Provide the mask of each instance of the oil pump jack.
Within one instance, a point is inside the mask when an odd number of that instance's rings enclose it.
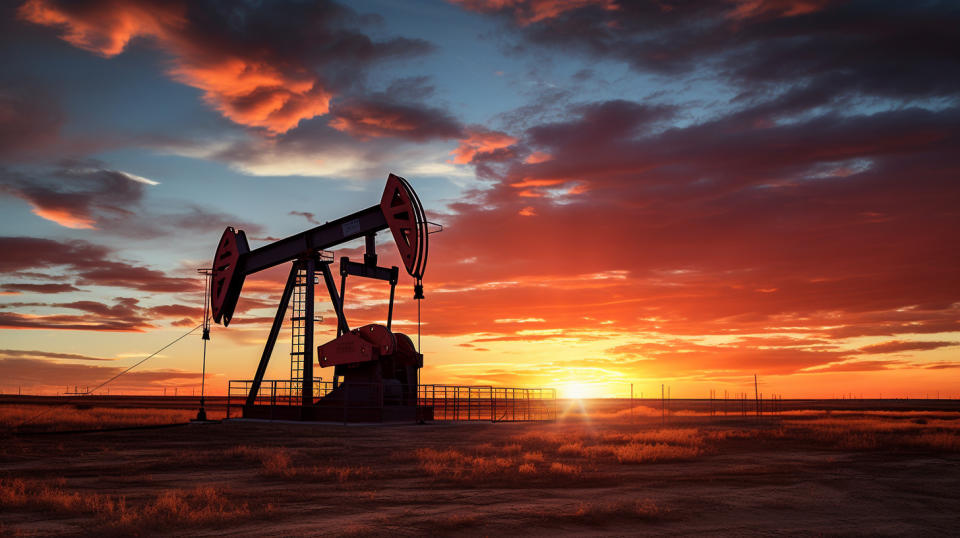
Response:
[[[244,406],[244,417],[264,418],[268,412],[271,417],[310,420],[337,420],[345,406],[380,410],[380,420],[426,418],[429,411],[417,407],[419,369],[423,366],[423,358],[408,335],[392,331],[394,296],[399,274],[399,268],[377,266],[375,235],[380,231],[390,229],[406,271],[415,279],[414,300],[423,299],[422,281],[428,254],[428,223],[418,195],[404,178],[390,174],[379,204],[250,251],[244,231],[226,227],[213,260],[210,293],[213,320],[227,327],[231,321],[246,276],[288,262],[292,263],[274,320]],[[302,380],[299,392],[300,405],[284,408],[289,416],[277,416],[277,409],[257,405],[259,390],[299,274],[305,286]],[[390,283],[390,295],[386,325],[371,324],[351,329],[344,313],[344,299],[347,276],[377,279]],[[313,374],[314,316],[314,285],[317,272],[321,275],[337,318],[337,337],[316,349],[320,368],[333,367],[332,389],[322,395],[314,394]],[[333,260],[322,256],[323,252],[358,238],[365,238],[365,252],[362,264],[342,256],[339,269],[341,284],[338,292],[330,266]]]

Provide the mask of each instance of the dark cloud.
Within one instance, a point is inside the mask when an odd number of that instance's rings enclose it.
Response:
[[[54,303],[10,303],[0,304],[1,310],[14,309],[20,310],[29,309],[29,313],[23,312],[0,312],[0,328],[21,328],[108,331],[132,331],[137,332],[157,327],[160,322],[171,321],[172,326],[181,326],[185,323],[191,326],[198,324],[204,310],[199,306],[172,304],[145,307],[137,298],[116,297],[111,304],[92,300]],[[72,313],[62,313],[63,310],[80,312],[80,314]]]
[[[711,346],[692,343],[658,344],[637,343],[621,345],[607,351],[613,355],[622,355],[641,359],[634,366],[640,367],[652,375],[666,377],[688,375],[700,372],[727,373],[741,371],[763,374],[794,374],[810,368],[821,367],[837,361],[845,356],[843,352],[813,350],[790,348],[772,348],[764,349],[741,346]]]
[[[20,384],[33,387],[34,391],[54,389],[62,389],[67,386],[73,387],[77,385],[93,387],[123,371],[125,366],[108,366],[59,362],[37,358],[0,358],[0,376],[7,384]],[[170,385],[199,383],[201,376],[200,372],[194,372],[170,369],[161,370],[134,370],[124,375],[108,386],[112,389],[142,390],[148,387],[160,387]]]
[[[380,94],[362,98],[352,98],[334,102],[331,112],[330,126],[361,139],[389,137],[421,142],[433,139],[452,139],[462,135],[462,127],[449,113],[441,109],[413,102],[399,102],[389,95]]]
[[[124,171],[108,169],[101,161],[89,159],[85,160],[65,159],[45,174],[27,175],[14,171],[0,169],[0,194],[22,199],[30,205],[34,214],[65,227],[75,229],[91,229],[119,235],[141,238],[153,238],[189,230],[214,233],[243,220],[234,216],[186,203],[182,211],[171,214],[159,214],[147,209],[144,203],[148,189],[156,187],[159,182]],[[262,227],[254,223],[242,223],[243,228],[254,234],[262,234]]]
[[[70,360],[95,361],[110,361],[115,360],[110,358],[95,357],[84,355],[69,353],[63,353],[34,350],[22,350],[0,349],[0,359],[47,359]]]
[[[528,130],[527,134],[532,144],[561,147],[573,144],[589,143],[599,147],[614,141],[632,139],[642,135],[654,125],[672,118],[676,112],[675,107],[662,105],[646,105],[624,100],[614,100],[578,106],[571,110],[573,119],[563,122],[539,125]]]
[[[97,162],[67,161],[53,171],[49,180],[45,181],[9,172],[0,177],[0,191],[22,199],[29,204],[35,214],[68,228],[93,229],[104,226],[117,227],[114,223],[131,220],[135,206],[139,204],[147,187],[157,182],[118,171],[100,168]]]
[[[0,251],[5,253],[0,259],[0,273],[19,275],[32,270],[50,275],[55,271],[67,271],[65,278],[75,279],[75,284],[119,287],[149,292],[179,292],[196,291],[201,284],[197,278],[176,277],[170,276],[161,271],[117,260],[117,254],[107,247],[80,240],[59,241],[32,237],[0,237]]]
[[[866,346],[858,350],[859,353],[868,354],[875,354],[898,353],[912,351],[921,351],[953,346],[960,345],[960,342],[940,341],[902,341],[894,340]]]
[[[300,216],[306,219],[308,223],[319,225],[320,223],[316,218],[315,214],[310,212],[290,211],[289,214],[295,216]]]
[[[115,298],[115,305],[108,305],[94,301],[78,301],[67,303],[58,303],[50,305],[61,308],[75,309],[105,318],[134,318],[138,311],[138,300],[131,298]]]
[[[960,362],[939,362],[925,365],[925,368],[934,370],[947,369],[951,369],[960,368]]]
[[[495,3],[461,2],[466,8],[505,17],[526,43],[600,58],[621,60],[639,72],[674,76],[710,72],[739,89],[744,105],[766,104],[769,118],[796,114],[820,106],[848,106],[868,97],[910,100],[946,97],[954,100],[960,87],[960,36],[955,30],[960,22],[960,14],[952,2],[905,3],[901,2],[621,2],[612,7],[609,2],[573,2],[550,12],[553,1],[528,0]]]
[[[24,314],[13,312],[0,312],[0,329],[42,329],[122,332],[142,332],[147,329],[155,328],[156,326],[139,319],[104,317],[93,315],[60,314],[40,315]]]
[[[203,308],[200,306],[191,306],[179,304],[162,305],[154,306],[147,309],[147,314],[152,317],[169,318],[176,318],[181,316],[185,316],[191,320],[199,320],[202,318]]]
[[[27,159],[41,152],[58,141],[60,129],[64,121],[64,116],[58,101],[42,89],[26,86],[0,83],[0,158],[7,162]]]
[[[451,0],[452,3],[458,4],[469,10],[485,13],[505,15],[512,18],[519,26],[526,26],[543,21],[548,21],[564,15],[570,12],[576,12],[580,15],[601,11],[616,11],[621,9],[616,0],[581,0],[562,2],[551,0],[504,0],[493,2],[482,0]]]
[[[56,294],[61,293],[83,291],[71,284],[57,283],[47,283],[43,284],[29,283],[11,283],[0,285],[0,290],[12,293],[23,293]]]
[[[861,360],[857,361],[849,361],[831,364],[810,371],[816,373],[837,372],[878,371],[900,369],[908,367],[917,367],[917,365],[906,362],[908,361],[888,360]]]
[[[410,77],[402,77],[392,81],[384,91],[382,95],[398,102],[421,102],[433,96],[435,90],[430,77],[424,76],[412,76]]]

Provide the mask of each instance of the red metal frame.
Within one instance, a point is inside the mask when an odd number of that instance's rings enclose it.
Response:
[[[372,344],[359,336],[355,330],[344,334],[318,347],[319,363],[321,367],[335,366],[341,364],[351,364],[372,361],[380,356]]]

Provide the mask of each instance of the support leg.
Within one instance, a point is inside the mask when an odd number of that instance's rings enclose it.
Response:
[[[340,312],[343,312],[346,280],[347,276],[347,272],[342,270],[341,273],[341,283],[339,299],[340,308]],[[341,327],[338,321],[337,335],[338,337],[342,335]]]
[[[295,284],[300,262],[294,262],[287,280],[275,317],[258,366],[257,371],[244,407],[253,407],[268,363],[270,359],[279,331],[282,326],[288,304]]]

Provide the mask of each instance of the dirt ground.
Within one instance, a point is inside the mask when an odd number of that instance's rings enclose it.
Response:
[[[5,535],[250,535],[553,535],[698,534],[721,535],[957,535],[960,524],[960,415],[957,411],[864,413],[796,413],[762,418],[734,416],[674,416],[666,425],[648,408],[630,417],[621,412],[602,416],[576,415],[551,424],[483,423],[411,425],[337,425],[235,421],[122,431],[4,435],[0,452],[0,531]]]

